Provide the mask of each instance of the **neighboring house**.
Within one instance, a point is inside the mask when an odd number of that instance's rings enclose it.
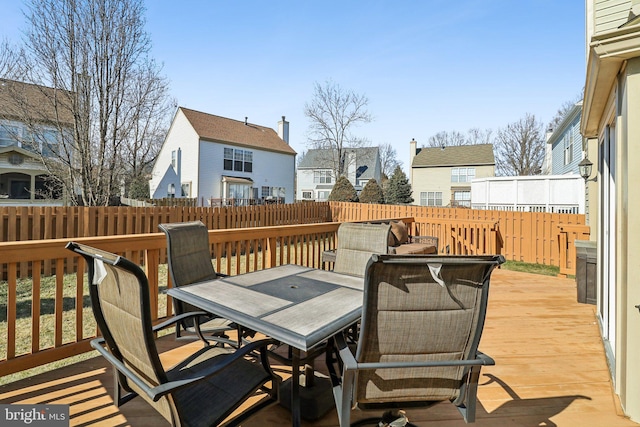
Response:
[[[581,124],[581,133],[587,140],[586,146],[589,160],[597,167],[597,183],[589,182],[589,194],[598,193],[597,220],[590,220],[592,238],[597,238],[597,314],[615,389],[625,414],[636,422],[640,422],[640,310],[640,264],[637,259],[640,251],[640,145],[640,1],[636,0],[586,0],[586,31],[587,65]]]
[[[569,111],[558,126],[552,133],[547,140],[547,145],[551,153],[549,174],[554,175],[561,175],[574,174],[579,176],[578,164],[583,158],[583,139],[580,133],[580,119],[582,108],[582,101],[580,101]]]
[[[417,142],[413,139],[410,143],[410,163],[411,167],[410,180],[413,192],[414,204],[424,206],[471,207],[471,181],[475,178],[493,177],[495,173],[495,161],[492,144],[485,144],[427,148],[417,148]]]
[[[311,149],[305,153],[298,164],[296,176],[297,182],[297,200],[305,200],[326,201],[336,181],[335,173],[337,162],[337,150],[323,149]],[[380,185],[382,176],[380,155],[378,147],[363,147],[359,148],[348,148],[344,150],[345,175],[359,194],[370,179],[375,179]]]
[[[53,188],[41,156],[50,157],[60,144],[69,139],[73,128],[73,118],[71,113],[64,114],[62,109],[58,109],[58,116],[50,105],[55,93],[61,100],[68,92],[57,92],[51,88],[4,79],[0,79],[0,205],[12,204],[17,205],[62,205],[62,191],[58,188]],[[68,131],[69,135],[64,134]]]
[[[284,116],[278,124],[278,133],[271,128],[231,119],[179,107],[175,115],[170,128],[154,166],[150,183],[151,198],[179,197],[198,198],[198,205],[207,206],[222,204],[252,204],[272,201],[289,202],[294,200],[295,157],[297,153],[288,145],[289,125]]]

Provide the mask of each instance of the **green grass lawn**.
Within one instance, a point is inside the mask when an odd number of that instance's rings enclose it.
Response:
[[[559,273],[559,267],[555,266],[551,266],[539,264],[534,264],[517,261],[507,261],[500,267],[507,270],[523,272],[545,275],[553,276],[557,276]]]

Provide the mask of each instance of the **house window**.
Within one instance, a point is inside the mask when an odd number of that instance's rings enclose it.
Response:
[[[420,192],[420,206],[442,206],[442,192]]]
[[[329,194],[330,196],[330,191],[318,191],[318,195],[317,200],[320,201],[324,201],[328,200]]]
[[[476,174],[475,168],[452,168],[451,173],[451,182],[469,182],[475,178],[475,172]]]
[[[173,150],[171,153],[171,164],[174,169],[176,168],[176,158],[177,154],[176,150]]]
[[[266,186],[262,186],[261,189],[261,196],[262,198],[266,198],[270,196],[271,194],[271,187]]]
[[[43,131],[42,154],[45,157],[50,157],[54,154],[59,152],[58,147],[59,142],[58,137],[59,133],[57,131],[49,129]]]
[[[224,170],[242,171],[247,172],[252,172],[252,151],[243,150],[230,148],[224,148]]]
[[[574,143],[573,133],[569,133],[564,136],[563,140],[564,146],[564,165],[566,165],[570,164],[573,160],[573,141]]]
[[[309,200],[313,199],[313,191],[302,191],[302,199]]]
[[[252,152],[250,151],[246,151],[245,149],[244,154],[244,172],[252,172]]]
[[[168,185],[168,189],[167,196],[169,198],[175,198],[175,184],[172,183]]]
[[[453,196],[454,203],[452,205],[455,207],[466,207],[470,208],[471,206],[471,192],[469,191],[454,191]]]
[[[231,148],[224,148],[224,170],[233,170],[233,151],[235,151]]]
[[[17,139],[19,136],[20,128],[16,126],[12,126],[8,125],[0,124],[0,147],[10,146],[17,145]]]
[[[243,150],[234,150],[234,171],[242,171],[243,169],[243,164],[244,154]]]
[[[191,197],[191,182],[181,183],[182,191],[182,196],[185,197]]]
[[[315,171],[314,172],[314,183],[318,183],[323,184],[328,183],[332,183],[332,175],[330,170],[317,170]]]

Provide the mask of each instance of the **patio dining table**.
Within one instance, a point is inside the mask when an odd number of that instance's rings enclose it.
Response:
[[[292,350],[291,407],[293,426],[298,427],[301,421],[299,380],[300,375],[301,352],[310,353],[329,338],[348,327],[360,319],[363,301],[364,278],[340,274],[329,271],[289,264],[267,269],[169,289],[167,293],[172,297],[186,302],[268,336],[290,346]]]

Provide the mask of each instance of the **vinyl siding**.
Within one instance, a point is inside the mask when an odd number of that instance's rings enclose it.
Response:
[[[258,188],[258,197],[261,197],[261,186],[276,187],[282,187],[286,188],[285,202],[289,203],[293,202],[294,194],[294,182],[295,156],[244,147],[240,149],[252,151],[252,172],[245,172],[224,170],[224,148],[240,148],[233,145],[204,141],[200,141],[199,184],[199,197],[206,199],[204,205],[207,206],[206,200],[210,198],[222,198],[222,175],[253,179],[253,188]]]
[[[617,28],[628,21],[630,8],[632,4],[631,0],[595,0],[594,16],[595,22],[595,34],[599,33]]]
[[[553,142],[552,149],[552,163],[551,174],[555,175],[572,174],[579,174],[578,164],[582,159],[582,136],[580,133],[580,116],[578,115],[573,119],[571,123],[562,134],[558,136],[557,140]],[[571,162],[565,165],[564,162],[564,145],[565,139],[573,136],[573,157]]]

